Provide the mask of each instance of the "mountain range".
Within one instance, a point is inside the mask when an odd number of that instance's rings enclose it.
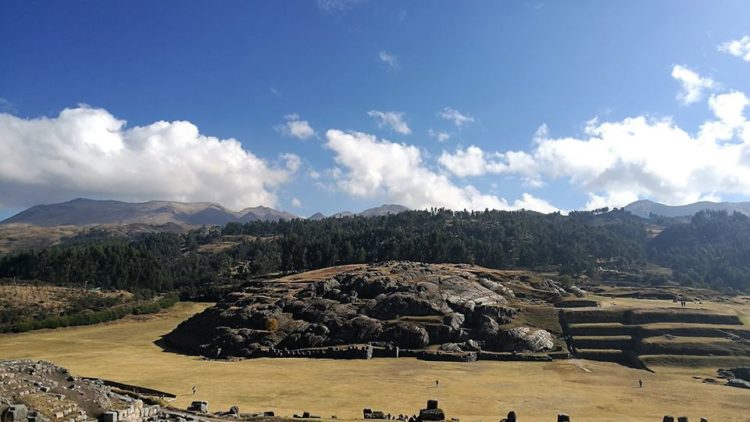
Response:
[[[64,203],[34,206],[3,221],[0,224],[9,224],[13,223],[47,226],[125,225],[136,224],[161,225],[171,223],[183,225],[223,225],[229,222],[272,221],[300,218],[296,215],[263,206],[248,208],[235,212],[215,203],[203,202],[190,203],[169,201],[152,201],[140,203],[132,203],[110,200],[96,200],[80,198]]]
[[[671,206],[648,200],[639,200],[624,207],[624,209],[634,215],[644,218],[649,218],[652,214],[665,217],[688,217],[705,210],[722,211],[726,211],[729,213],[738,212],[750,216],[750,202],[713,202],[703,201],[690,204],[675,206]]]
[[[230,222],[273,221],[297,219],[304,218],[290,213],[263,206],[246,208],[238,212],[230,210],[218,204],[207,202],[199,202],[151,201],[139,203],[133,203],[111,200],[98,200],[79,198],[64,203],[34,206],[0,222],[0,224],[23,224],[46,227],[61,226],[128,225],[138,224],[154,226],[172,224],[184,226],[223,225]],[[645,218],[655,215],[667,217],[689,217],[702,210],[720,210],[750,215],[750,202],[701,202],[677,206],[671,206],[647,200],[641,200],[627,205],[624,209],[634,215]],[[385,204],[356,213],[346,211],[333,214],[332,218],[340,218],[356,216],[369,217],[388,215],[408,211],[407,207],[394,204]],[[315,213],[307,219],[318,220],[328,218],[321,213]]]
[[[34,206],[0,222],[0,224],[23,224],[48,227],[57,226],[127,225],[139,224],[146,225],[158,225],[173,224],[194,226],[207,225],[223,225],[230,222],[272,221],[298,219],[302,217],[286,212],[263,206],[247,208],[237,212],[228,209],[218,204],[207,202],[198,202],[192,203],[169,201],[151,201],[140,203],[133,203],[111,200],[98,200],[79,198],[64,203]],[[343,217],[357,215],[367,217],[393,214],[409,209],[399,205],[384,205],[380,207],[371,208],[357,214],[349,212],[335,214],[331,217]],[[315,220],[326,218],[323,214],[317,213],[309,218]]]

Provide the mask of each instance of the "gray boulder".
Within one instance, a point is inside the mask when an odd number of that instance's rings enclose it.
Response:
[[[727,381],[727,385],[733,387],[750,389],[750,381],[746,381],[742,379],[736,378],[732,378]]]
[[[465,321],[465,317],[462,313],[452,312],[451,313],[443,317],[443,323],[448,326],[454,330],[459,330],[463,325]]]
[[[439,350],[447,352],[457,353],[463,351],[461,346],[459,344],[455,343],[444,343],[440,345]]]
[[[367,311],[368,315],[374,318],[385,320],[396,319],[403,316],[440,316],[449,311],[442,301],[441,297],[432,295],[418,296],[406,293],[396,293],[384,297],[380,300],[376,301],[372,308]]]
[[[430,338],[425,328],[417,324],[408,322],[398,322],[387,326],[382,332],[381,339],[389,342],[401,348],[410,349],[418,349],[423,348],[430,344]]]
[[[526,352],[540,352],[554,349],[554,343],[552,335],[548,331],[541,329],[536,329],[528,327],[517,327],[512,329],[502,331],[499,335],[496,346],[503,351]]]

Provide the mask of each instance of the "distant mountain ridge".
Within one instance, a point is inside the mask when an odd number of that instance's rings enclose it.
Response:
[[[63,203],[33,206],[3,221],[0,224],[23,224],[46,227],[61,226],[85,226],[108,225],[116,226],[133,225],[143,225],[156,226],[175,224],[183,226],[224,225],[230,222],[273,221],[297,219],[302,218],[296,215],[264,206],[252,207],[236,212],[214,203],[204,202],[151,201],[139,203],[132,203],[114,200],[99,200],[79,198]],[[392,204],[385,204],[381,206],[367,209],[357,214],[347,211],[332,215],[337,218],[351,216],[372,217],[398,213],[409,210],[405,206]],[[327,217],[321,213],[317,213],[309,217],[310,220],[319,220]]]
[[[302,217],[286,212],[263,206],[245,208],[240,211],[232,211],[216,203],[204,202],[151,201],[139,203],[134,203],[112,200],[98,200],[79,198],[63,203],[34,206],[0,222],[0,224],[24,224],[49,227],[58,226],[128,225],[137,224],[154,226],[172,224],[193,226],[208,225],[224,225],[230,222],[271,221],[298,219]],[[730,213],[737,212],[750,216],[750,202],[710,202],[706,201],[676,206],[671,206],[648,200],[639,200],[624,207],[625,210],[638,217],[649,218],[651,214],[666,217],[688,217],[704,210],[726,211]],[[410,208],[395,204],[384,204],[358,213],[347,211],[336,213],[330,217],[341,218],[354,216],[371,217],[402,213]],[[308,217],[309,220],[320,220],[327,217],[319,212]]]
[[[367,209],[357,214],[357,215],[365,217],[369,217],[380,216],[391,214],[397,214],[408,210],[410,209],[402,205],[392,204],[384,204],[380,206],[368,209]]]
[[[220,205],[208,202],[189,203],[172,201],[151,201],[140,203],[133,203],[111,200],[96,200],[79,198],[64,203],[34,206],[3,221],[0,224],[27,224],[39,226],[78,226],[101,225],[121,225],[136,224],[161,225],[170,223],[184,225],[223,225],[229,222],[270,221],[286,220],[300,218],[296,215],[262,206],[247,208],[236,213]]]
[[[675,206],[671,206],[648,200],[639,200],[624,207],[624,209],[632,214],[640,217],[647,218],[652,214],[665,217],[688,217],[705,210],[722,211],[726,211],[729,213],[738,212],[750,216],[750,202],[715,202],[703,201],[690,204]]]
[[[391,214],[396,214],[410,210],[407,207],[396,204],[384,204],[378,207],[370,208],[358,213],[354,213],[350,211],[345,211],[336,213],[330,216],[332,217],[337,218],[351,217],[355,216],[370,217],[383,216]],[[319,212],[307,218],[310,220],[320,220],[327,217]]]

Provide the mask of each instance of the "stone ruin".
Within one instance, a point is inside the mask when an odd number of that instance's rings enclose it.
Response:
[[[438,400],[428,400],[426,409],[421,409],[417,420],[421,422],[422,421],[445,421],[445,416],[443,410],[438,407]]]
[[[661,422],[690,422],[687,416],[681,416],[676,418],[672,416],[664,416]],[[500,422],[518,422],[519,419],[517,417],[516,412],[511,410],[507,415],[506,418],[501,419]],[[557,417],[557,422],[571,422],[570,416],[564,413],[560,413]],[[708,422],[708,418],[701,417],[698,422]]]
[[[189,411],[203,414],[207,414],[208,412],[208,403],[205,401],[193,401],[189,407],[186,409]]]
[[[147,405],[141,400],[117,392],[97,381],[75,377],[69,374],[68,370],[43,361],[18,360],[0,361],[0,417],[3,422],[85,422],[99,419],[105,422],[141,422],[159,414],[161,408],[157,405]]]
[[[373,410],[369,408],[365,408],[364,410],[363,408],[363,418],[366,419],[379,419],[377,420],[389,419],[388,417],[387,419],[385,412],[377,410]]]

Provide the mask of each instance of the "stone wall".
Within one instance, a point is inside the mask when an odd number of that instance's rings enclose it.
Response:
[[[107,411],[98,418],[102,422],[142,422],[152,417],[157,417],[161,411],[160,405],[144,405],[143,400],[133,400],[129,406],[125,408]]]

